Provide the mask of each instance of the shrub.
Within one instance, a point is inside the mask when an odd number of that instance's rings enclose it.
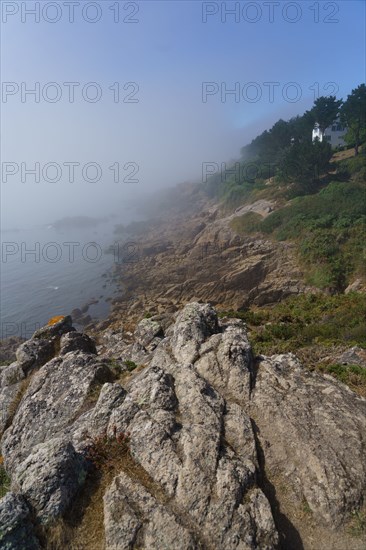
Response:
[[[240,184],[233,181],[229,181],[224,185],[221,197],[223,202],[224,208],[231,210],[244,203],[249,197],[253,187],[253,185],[247,182],[240,183]]]
[[[341,294],[330,296],[319,294],[305,294],[291,297],[271,307],[265,307],[236,312],[232,311],[221,312],[220,316],[229,316],[243,319],[248,325],[250,330],[250,339],[256,351],[261,354],[270,354],[281,353],[288,350],[297,352],[298,350],[308,346],[321,345],[328,347],[336,345],[358,346],[366,349],[366,322],[365,318],[366,304],[366,295],[362,293]]]
[[[249,218],[243,217],[237,221],[233,220],[232,227],[238,232],[244,230],[248,232],[259,231],[265,234],[271,235],[278,240],[284,240],[291,239],[298,243],[300,255],[308,272],[308,282],[320,288],[326,288],[335,292],[343,291],[346,287],[352,274],[363,270],[365,249],[364,240],[366,225],[365,207],[366,203],[365,187],[355,182],[345,183],[333,182],[315,195],[300,197],[295,198],[289,205],[276,211],[261,221],[254,221],[253,216]]]
[[[135,369],[136,369],[138,365],[134,362],[130,360],[127,360],[123,362],[126,366],[128,371],[131,372]]]
[[[329,162],[332,156],[332,150],[330,144],[326,142],[317,142],[305,141],[296,143],[292,146],[290,146],[283,150],[277,172],[277,178],[283,181],[291,182],[295,181],[303,184],[310,193],[313,189],[314,183],[319,180],[319,176],[327,171],[329,167]]]
[[[256,312],[252,310],[247,308],[248,309],[238,311],[230,310],[224,310],[218,312],[218,317],[223,318],[227,317],[228,318],[240,319],[247,323],[253,325],[257,325],[261,324],[263,318],[261,312]]]
[[[120,459],[122,455],[126,454],[129,450],[129,433],[117,432],[116,426],[113,426],[113,435],[108,435],[106,431],[99,435],[94,437],[87,435],[87,437],[90,441],[90,444],[87,448],[85,456],[92,464],[95,468],[100,469],[104,468],[109,469],[114,468],[116,464]]]
[[[358,365],[329,364],[331,365],[320,365],[320,370],[327,373],[332,375],[337,379],[351,387],[358,386],[362,386],[366,387],[366,369]]]

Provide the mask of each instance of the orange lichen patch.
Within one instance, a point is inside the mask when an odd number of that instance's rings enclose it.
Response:
[[[2,456],[0,454],[0,464],[1,466],[4,462],[4,460]]]
[[[57,323],[65,318],[66,317],[62,315],[60,316],[55,316],[50,319],[47,324],[47,326],[51,326]]]

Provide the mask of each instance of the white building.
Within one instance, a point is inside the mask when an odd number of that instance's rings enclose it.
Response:
[[[339,120],[335,120],[332,125],[327,128],[323,135],[320,129],[318,123],[315,123],[314,128],[312,132],[312,139],[313,143],[317,138],[320,142],[324,141],[328,141],[333,148],[346,145],[344,137],[347,132],[347,128],[341,124]]]
[[[348,129],[344,126],[338,120],[333,123],[333,125],[329,127],[325,130],[324,139],[330,143],[333,148],[346,145],[344,138],[346,134]]]
[[[320,129],[319,124],[316,122],[313,129],[312,134],[312,140],[313,142],[317,140],[319,140],[321,143],[323,140],[323,134]]]

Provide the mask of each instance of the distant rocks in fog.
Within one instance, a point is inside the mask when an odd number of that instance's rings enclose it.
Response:
[[[72,216],[70,217],[65,217],[60,219],[56,221],[52,224],[47,226],[48,230],[52,228],[59,230],[60,229],[81,228],[79,229],[86,228],[94,228],[99,224],[107,221],[107,218],[94,218],[86,216]]]

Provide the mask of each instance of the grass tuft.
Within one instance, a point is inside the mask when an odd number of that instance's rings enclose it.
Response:
[[[0,498],[4,497],[9,490],[10,490],[10,486],[11,482],[10,478],[6,472],[3,463],[3,458],[4,457],[0,456]]]

